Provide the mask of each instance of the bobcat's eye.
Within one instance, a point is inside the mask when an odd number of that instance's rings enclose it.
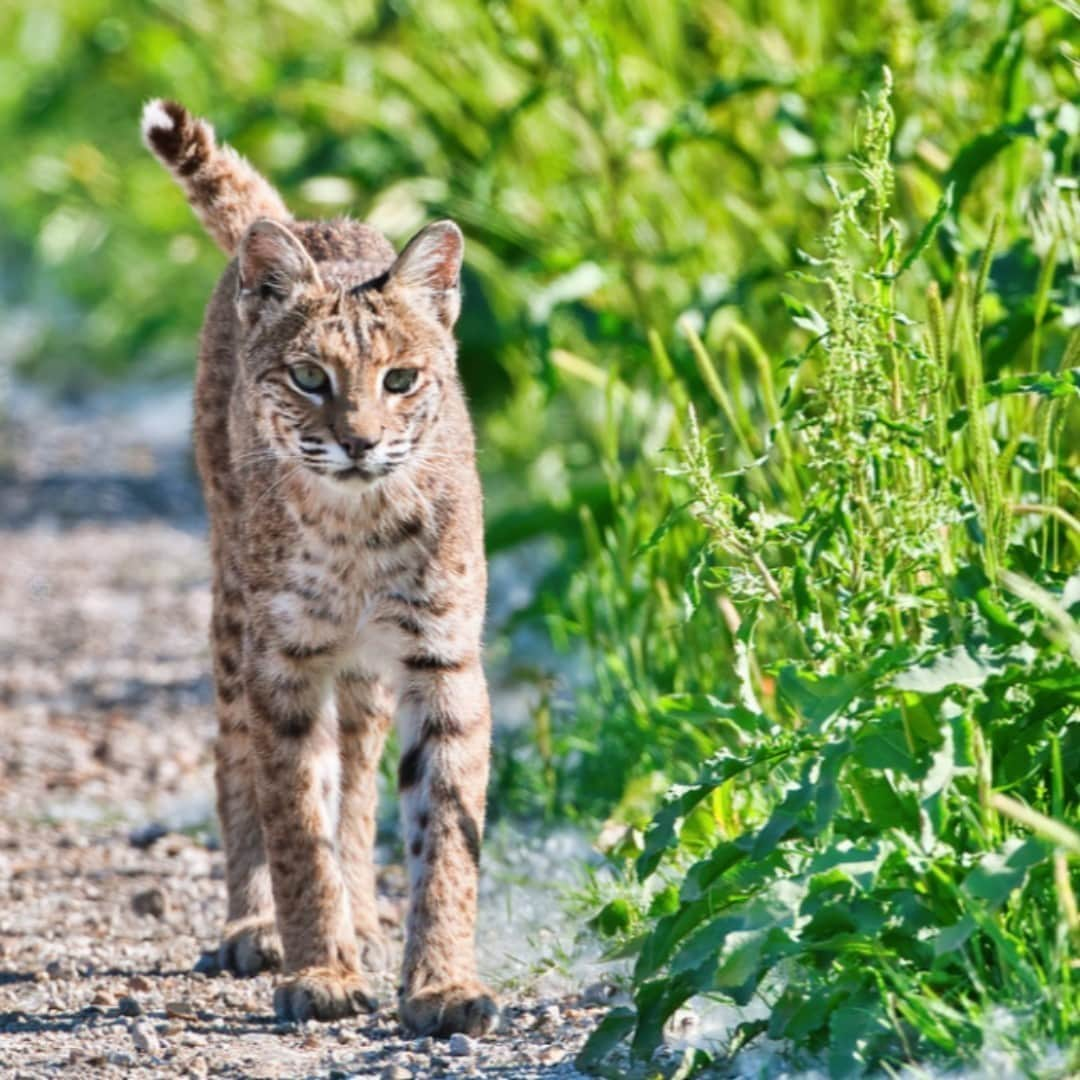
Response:
[[[328,392],[330,388],[330,380],[325,370],[316,364],[301,362],[290,367],[290,374],[295,384],[304,392],[320,394]]]
[[[398,394],[406,393],[415,384],[418,374],[417,369],[403,368],[389,370],[384,377],[384,386],[388,392]]]

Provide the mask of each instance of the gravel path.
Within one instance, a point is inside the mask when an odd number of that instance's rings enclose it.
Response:
[[[277,1025],[271,1013],[271,979],[240,980],[192,973],[201,950],[214,943],[224,912],[223,864],[210,814],[212,723],[205,633],[210,601],[203,518],[186,442],[187,394],[132,395],[97,406],[61,408],[21,394],[0,434],[0,966],[0,1074],[18,1076],[147,1074],[157,1076],[438,1076],[573,1077],[572,1057],[602,1012],[605,989],[588,963],[554,966],[549,958],[571,947],[536,930],[558,909],[557,896],[545,883],[583,855],[580,840],[555,837],[529,843],[494,841],[483,885],[482,965],[499,988],[506,1008],[501,1032],[483,1040],[406,1039],[394,1016],[391,971],[382,976],[383,1008],[372,1018],[331,1025]],[[388,937],[399,955],[404,882],[391,835],[380,875],[380,909]]]

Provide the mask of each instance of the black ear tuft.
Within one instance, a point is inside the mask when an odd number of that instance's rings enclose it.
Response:
[[[460,307],[460,273],[463,255],[464,239],[458,226],[448,219],[430,224],[411,239],[389,271],[388,279],[431,306],[444,324],[450,327],[456,320]]]

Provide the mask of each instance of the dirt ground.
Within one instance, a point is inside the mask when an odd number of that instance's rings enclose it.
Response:
[[[214,944],[224,913],[223,859],[213,837],[210,752],[213,727],[205,634],[210,601],[204,523],[186,443],[186,393],[155,399],[122,396],[98,408],[46,406],[39,398],[16,396],[0,440],[0,1075],[24,1077],[142,1074],[157,1076],[436,1076],[573,1077],[573,1056],[603,1011],[604,985],[533,977],[528,962],[503,978],[486,963],[505,1004],[502,1030],[484,1040],[406,1038],[393,1011],[392,971],[382,975],[382,1007],[374,1017],[327,1025],[277,1025],[272,1015],[270,977],[243,980],[192,971],[203,950]],[[390,855],[380,874],[380,908],[388,937],[400,955],[403,874]],[[510,956],[526,936],[519,918],[487,927],[487,950],[502,932]],[[487,910],[510,908],[503,880],[487,871]],[[541,896],[537,911],[556,909],[552,896]]]

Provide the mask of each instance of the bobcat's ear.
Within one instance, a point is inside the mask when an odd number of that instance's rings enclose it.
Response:
[[[461,231],[453,221],[443,220],[427,226],[410,240],[389,271],[388,279],[431,308],[447,329],[454,324],[460,311],[460,278],[464,241]]]
[[[253,317],[266,305],[286,301],[298,285],[318,283],[319,275],[315,263],[296,237],[280,223],[267,218],[255,220],[241,239],[238,251],[240,286],[238,302],[245,313]]]

